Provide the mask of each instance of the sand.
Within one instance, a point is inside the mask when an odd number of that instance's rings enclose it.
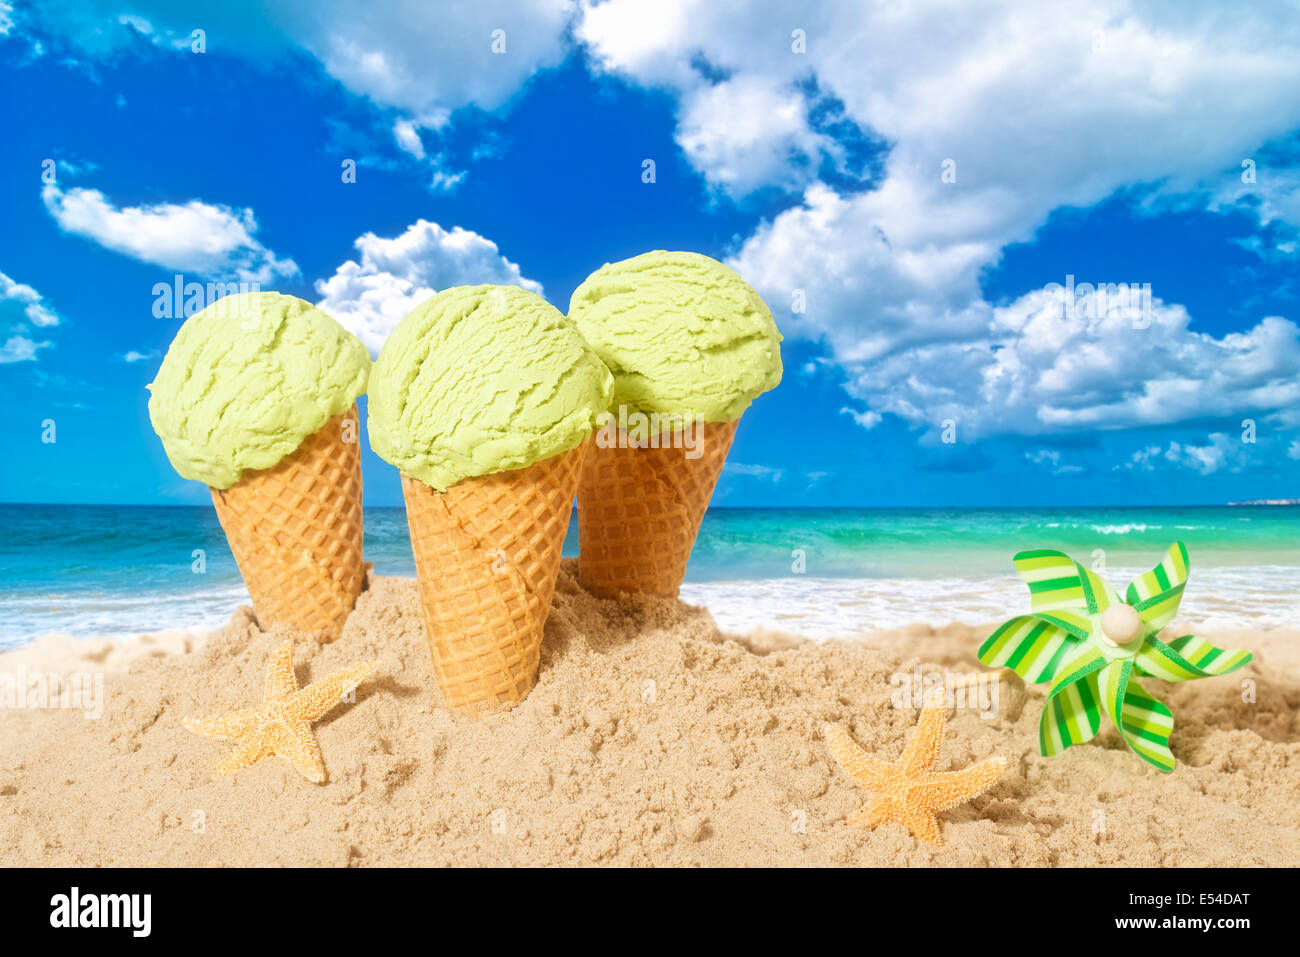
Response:
[[[184,731],[183,718],[258,704],[266,659],[286,633],[260,631],[246,607],[206,639],[182,633],[118,643],[47,639],[0,658],[0,675],[58,670],[102,675],[102,716],[90,719],[71,707],[0,711],[0,861],[8,865],[835,865],[839,866],[1300,865],[1300,631],[1270,631],[1206,636],[1257,651],[1257,660],[1237,674],[1176,686],[1145,682],[1174,709],[1176,770],[1165,776],[1131,755],[1106,720],[1096,741],[1049,759],[1038,756],[1035,735],[1043,690],[1003,677],[995,715],[955,706],[939,767],[961,767],[999,753],[1010,760],[1009,772],[988,793],[941,816],[945,846],[922,845],[897,824],[866,832],[842,822],[866,797],[830,759],[820,733],[826,721],[843,724],[861,745],[888,760],[898,756],[919,712],[896,704],[895,674],[986,674],[973,655],[987,628],[922,626],[818,645],[775,634],[738,639],[720,634],[706,611],[673,601],[604,602],[580,590],[566,561],[548,624],[538,687],[516,710],[475,723],[447,712],[433,683],[414,580],[378,578],[363,595],[340,640],[324,646],[299,636],[296,667],[302,684],[362,658],[380,657],[382,673],[315,727],[330,779],[311,785],[277,757],[215,782],[208,777],[229,746]]]

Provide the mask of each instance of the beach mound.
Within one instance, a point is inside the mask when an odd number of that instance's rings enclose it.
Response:
[[[1295,865],[1300,862],[1300,727],[1300,634],[1274,631],[1211,636],[1220,645],[1256,650],[1258,660],[1239,673],[1173,687],[1148,679],[1145,685],[1174,709],[1176,771],[1162,775],[1130,753],[1105,718],[1098,739],[1050,759],[1038,756],[1036,733],[1043,692],[1007,674],[991,685],[973,655],[986,630],[965,626],[917,627],[817,645],[774,634],[738,639],[719,634],[707,612],[672,600],[603,601],[580,590],[566,561],[546,631],[539,682],[528,699],[511,712],[476,722],[448,713],[434,684],[414,580],[379,578],[364,592],[339,641],[323,646],[301,637],[295,645],[300,685],[364,658],[381,659],[381,672],[315,727],[330,778],[313,786],[277,757],[213,782],[209,777],[230,746],[186,732],[183,719],[260,704],[268,655],[289,633],[260,631],[247,608],[191,651],[189,639],[124,643],[48,641],[0,658],[0,672],[103,672],[102,717],[91,721],[73,707],[0,711],[0,859],[11,865],[1017,865]],[[998,754],[1010,760],[1009,770],[988,793],[941,816],[945,847],[922,844],[896,824],[865,832],[842,823],[867,798],[831,760],[821,734],[826,722],[842,724],[863,747],[889,761],[898,756],[919,712],[898,705],[911,680],[939,674],[984,676],[983,691],[954,706],[938,768],[959,768]]]

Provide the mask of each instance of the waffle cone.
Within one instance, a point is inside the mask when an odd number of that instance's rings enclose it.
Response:
[[[622,433],[616,447],[601,448],[598,442],[585,461],[578,492],[578,514],[580,538],[579,579],[587,590],[604,597],[615,597],[624,592],[670,597],[678,595],[692,547],[735,434],[737,422],[700,424],[697,439],[698,458],[689,458],[678,437],[661,442],[661,448],[637,447]]]
[[[362,487],[356,406],[335,417],[272,468],[247,472],[232,488],[211,491],[217,514],[251,597],[259,624],[264,628],[281,623],[331,641],[339,636],[361,590],[364,581]]]
[[[586,443],[526,468],[466,479],[441,492],[404,475],[402,482],[427,636],[438,683],[450,706],[463,713],[476,716],[507,709],[527,697],[536,679],[544,627],[550,608],[582,461],[590,443]]]

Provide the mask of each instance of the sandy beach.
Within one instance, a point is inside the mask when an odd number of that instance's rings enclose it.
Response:
[[[1096,740],[1049,759],[1038,756],[1036,732],[1043,691],[1003,672],[995,686],[973,656],[986,627],[920,625],[819,644],[777,634],[724,636],[705,610],[666,600],[602,601],[580,590],[566,561],[547,628],[538,685],[522,706],[476,723],[447,712],[432,678],[414,580],[378,577],[363,595],[340,640],[329,645],[297,640],[297,674],[302,685],[365,657],[383,661],[379,675],[315,727],[330,778],[313,786],[276,757],[214,782],[209,778],[228,745],[186,732],[183,719],[259,704],[267,656],[287,634],[260,631],[246,607],[209,636],[183,631],[124,641],[47,638],[0,657],[0,675],[100,674],[99,718],[80,708],[33,707],[0,711],[0,858],[6,865],[440,865],[881,866],[1295,865],[1300,862],[1300,631],[1260,630],[1206,634],[1221,647],[1248,647],[1256,660],[1239,673],[1171,687],[1149,678],[1143,683],[1174,710],[1176,771],[1164,776],[1132,755],[1106,720]],[[843,725],[863,747],[889,761],[898,756],[919,712],[895,705],[902,676],[985,674],[998,697],[953,708],[939,768],[958,768],[1000,754],[1011,766],[990,792],[941,816],[945,846],[922,845],[897,824],[865,832],[842,822],[866,797],[831,760],[821,735],[827,721]]]

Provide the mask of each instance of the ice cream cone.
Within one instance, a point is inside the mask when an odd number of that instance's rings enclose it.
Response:
[[[476,716],[510,708],[527,696],[536,679],[544,626],[551,606],[565,535],[588,441],[524,468],[466,478],[441,491],[404,475],[402,482],[426,629],[437,679],[448,704],[460,712]]]
[[[614,376],[614,397],[607,411],[617,410],[617,430],[608,416],[582,476],[578,498],[580,541],[579,579],[594,594],[612,598],[623,592],[674,597],[678,594],[697,533],[735,433],[736,423],[757,397],[776,386],[781,379],[780,336],[771,312],[756,291],[732,268],[699,253],[657,250],[600,267],[574,291],[568,316]],[[628,443],[628,434],[650,442]]]
[[[362,492],[357,414],[355,405],[329,421],[272,468],[247,472],[229,489],[211,489],[216,511],[253,602],[255,612],[262,628],[282,623],[331,641],[339,636],[361,590],[364,578]]]
[[[694,449],[685,449],[680,432],[659,437],[659,448],[640,447],[621,432],[616,443],[591,449],[583,468],[578,493],[578,515],[580,540],[579,579],[584,588],[603,597],[615,597],[622,592],[677,597],[694,542],[736,431],[737,421],[701,424],[697,428]]]

